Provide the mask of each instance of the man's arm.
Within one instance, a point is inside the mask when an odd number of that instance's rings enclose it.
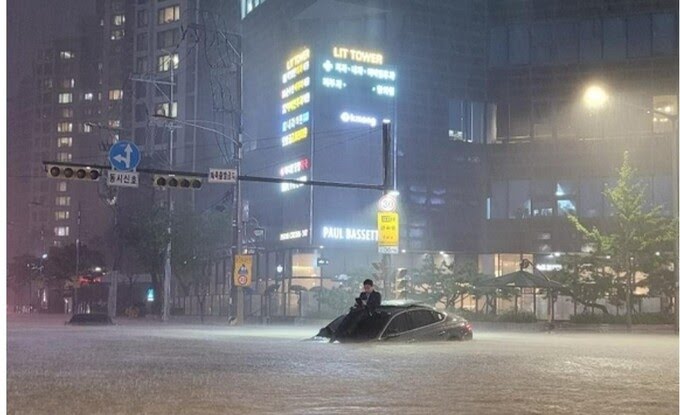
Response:
[[[376,310],[375,309],[381,305],[381,295],[378,291],[374,291],[369,298],[367,303],[367,307],[371,313],[372,312]]]

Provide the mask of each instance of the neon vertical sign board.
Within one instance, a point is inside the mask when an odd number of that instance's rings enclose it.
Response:
[[[282,76],[281,104],[282,126],[281,147],[289,146],[309,138],[310,112],[310,104],[312,99],[311,88],[311,77],[309,76],[311,52],[309,48],[306,48],[293,55],[286,61],[285,70]]]

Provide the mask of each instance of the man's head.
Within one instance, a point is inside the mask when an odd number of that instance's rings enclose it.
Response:
[[[374,289],[373,282],[371,279],[365,279],[363,283],[364,292],[369,293],[373,292]]]

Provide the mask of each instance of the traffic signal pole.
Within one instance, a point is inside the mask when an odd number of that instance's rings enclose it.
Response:
[[[392,169],[393,163],[393,150],[391,144],[391,122],[384,120],[382,126],[383,161],[384,178],[383,189],[383,195],[387,195],[392,190],[394,190]],[[388,299],[392,291],[391,282],[391,269],[392,267],[390,254],[382,254],[382,264],[385,271],[384,279],[385,283],[385,299]]]

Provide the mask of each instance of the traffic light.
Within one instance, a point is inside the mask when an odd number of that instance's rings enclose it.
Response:
[[[159,174],[155,174],[153,178],[154,186],[162,188],[172,188],[195,189],[200,189],[202,186],[202,179],[198,177],[176,175],[168,174],[163,175]]]
[[[101,169],[83,165],[56,165],[52,164],[46,166],[48,177],[62,179],[72,179],[94,181],[98,181],[101,176]]]
[[[409,278],[407,275],[407,268],[398,268],[396,274],[395,278],[396,298],[399,299],[406,299],[408,290]]]
[[[375,272],[372,273],[372,277],[374,281],[374,282],[381,281],[385,281],[385,277],[387,276],[387,268],[384,262],[372,262],[372,267],[374,268]]]

